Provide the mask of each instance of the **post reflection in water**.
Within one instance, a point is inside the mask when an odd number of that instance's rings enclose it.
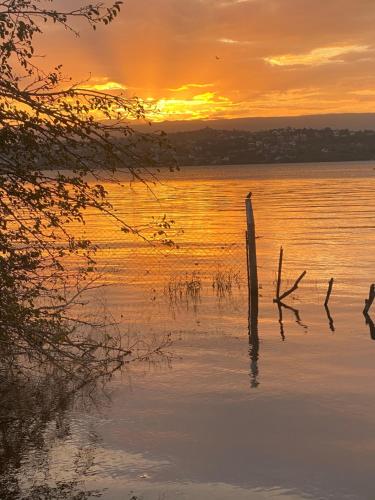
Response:
[[[258,322],[259,300],[259,293],[255,294],[249,294],[248,311],[248,323],[249,345],[250,369],[250,378],[251,388],[256,388],[259,386],[259,382],[258,378],[259,374],[258,362],[259,358],[259,343]]]

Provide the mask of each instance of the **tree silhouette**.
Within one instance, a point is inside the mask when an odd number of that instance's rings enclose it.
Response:
[[[135,132],[129,125],[129,119],[145,118],[145,111],[140,99],[98,91],[86,85],[74,84],[63,76],[61,65],[46,73],[39,67],[34,45],[36,37],[42,36],[44,26],[53,23],[76,35],[75,19],[84,20],[95,29],[97,24],[110,24],[121,10],[121,0],[107,6],[102,3],[78,6],[73,10],[61,11],[53,9],[56,0],[0,0],[0,291],[0,355],[6,363],[24,357],[65,367],[69,364],[75,375],[90,364],[100,371],[106,370],[104,360],[112,359],[117,365],[125,357],[131,356],[133,346],[122,346],[119,338],[106,330],[99,338],[87,335],[87,324],[75,311],[82,292],[95,286],[95,245],[83,238],[77,238],[71,229],[72,223],[84,224],[86,209],[94,210],[115,220],[120,230],[147,239],[157,238],[164,244],[173,244],[166,234],[171,224],[164,216],[146,228],[133,227],[114,213],[102,183],[104,179],[116,180],[116,174],[125,172],[130,180],[135,179],[147,184],[155,181],[161,161],[173,170],[174,162],[163,135],[149,135]]]

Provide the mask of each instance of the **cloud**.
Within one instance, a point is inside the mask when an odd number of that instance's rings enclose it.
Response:
[[[216,116],[220,114],[241,116],[259,113],[291,114],[329,110],[363,111],[365,96],[354,92],[375,87],[373,72],[375,58],[374,43],[375,8],[374,0],[333,0],[310,2],[299,0],[152,0],[134,0],[125,3],[116,21],[106,28],[100,27],[96,33],[84,25],[78,39],[54,27],[53,36],[42,38],[36,52],[47,55],[39,61],[47,69],[63,62],[65,74],[72,76],[74,81],[82,81],[90,75],[107,75],[105,80],[95,79],[92,84],[113,92],[125,90],[146,100],[149,95],[163,103],[163,109],[187,117],[190,108],[192,115]],[[319,88],[319,96],[313,96],[306,90],[306,99],[297,97],[295,89]],[[203,95],[206,90],[214,94],[210,101],[197,102],[196,95]],[[68,5],[75,5],[79,0],[60,0]],[[375,105],[369,104],[368,111],[375,111]]]
[[[255,42],[249,41],[242,41],[229,38],[221,38],[217,40],[219,41],[218,42],[225,44],[234,45],[247,45],[252,44]]]
[[[238,4],[243,4],[258,1],[256,0],[221,0],[218,5],[221,7],[225,7],[232,6]]]
[[[373,89],[361,89],[352,91],[351,93],[355,95],[368,97],[373,96],[375,96],[375,88],[371,88]]]
[[[126,86],[120,83],[113,81],[107,81],[103,83],[90,84],[86,84],[79,87],[98,91],[106,92],[122,90],[127,90]]]
[[[336,63],[343,62],[343,59],[339,59],[339,56],[341,56],[353,53],[362,53],[369,50],[369,46],[365,45],[347,45],[343,46],[335,46],[318,48],[314,49],[307,53],[299,54],[288,54],[263,58],[265,62],[266,62],[272,66],[294,66],[303,65],[314,66],[331,63]]]
[[[188,83],[190,84],[185,84],[177,88],[169,88],[168,90],[172,92],[180,92],[185,91],[196,88],[206,88],[213,87],[214,84],[212,83],[207,83],[203,84],[197,83]]]

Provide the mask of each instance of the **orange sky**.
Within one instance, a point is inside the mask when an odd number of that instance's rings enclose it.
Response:
[[[91,75],[90,85],[97,85],[101,88],[126,89],[127,93],[155,102],[160,113],[159,119],[221,118],[252,116],[270,116],[341,112],[375,112],[375,0],[126,0],[119,18],[107,28],[101,26],[95,33],[86,27],[81,28],[81,37],[76,39],[68,33],[51,26],[38,51],[47,55],[47,61],[64,63],[65,73],[72,75],[75,80],[85,80]],[[77,0],[58,0],[63,6],[77,5]]]

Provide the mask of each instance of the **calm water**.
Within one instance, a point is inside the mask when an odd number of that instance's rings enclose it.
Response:
[[[121,323],[124,335],[135,332],[153,339],[172,332],[171,361],[139,366],[116,378],[96,405],[69,411],[67,431],[55,437],[53,421],[46,430],[46,442],[40,450],[37,446],[27,448],[16,471],[23,482],[79,481],[83,490],[100,490],[104,499],[129,499],[134,495],[145,500],[236,499],[375,499],[373,464],[375,459],[375,343],[361,311],[371,283],[375,282],[375,163],[187,168],[155,188],[157,199],[139,185],[125,191],[116,185],[107,186],[117,212],[132,224],[165,213],[176,221],[178,250],[157,249],[121,235],[106,219],[90,216],[85,233],[100,244],[99,262],[103,270],[103,281],[110,285],[95,296],[95,305],[104,306]],[[244,197],[252,190],[256,222],[260,289],[259,350],[249,347],[244,234],[245,226]],[[280,245],[284,246],[284,289],[305,269],[308,273],[297,292],[285,301],[293,309],[284,309],[281,323],[277,307],[272,303]],[[211,285],[219,273],[232,279],[232,288],[219,295]],[[329,278],[336,278],[330,305],[331,324],[323,306]],[[199,294],[173,293],[186,280],[200,283]],[[86,454],[86,466],[77,469],[77,454]]]

